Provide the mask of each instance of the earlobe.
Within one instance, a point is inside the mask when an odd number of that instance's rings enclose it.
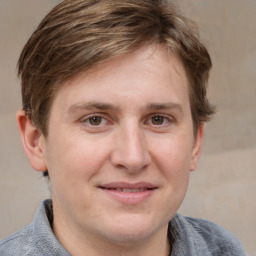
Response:
[[[202,148],[203,136],[203,123],[201,123],[196,136],[192,151],[192,156],[190,166],[190,170],[192,171],[196,169],[200,158]]]
[[[29,160],[31,165],[34,169],[38,171],[42,171],[42,172],[47,170],[47,166],[46,166],[44,153],[45,143],[45,139],[44,137],[33,124],[30,119],[25,113],[23,110],[19,110],[16,115],[17,122],[18,124],[19,130],[22,140],[24,150]]]

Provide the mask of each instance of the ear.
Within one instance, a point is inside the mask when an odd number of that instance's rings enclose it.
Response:
[[[192,151],[192,154],[190,166],[190,170],[192,171],[196,169],[200,158],[202,148],[203,136],[203,123],[201,123],[196,135]]]
[[[35,170],[40,171],[42,172],[47,170],[47,166],[46,166],[44,154],[45,144],[45,139],[44,135],[40,132],[38,130],[33,124],[29,118],[25,113],[23,110],[19,110],[16,115],[17,122],[18,124],[19,130],[22,140],[24,150],[29,160],[31,165]]]

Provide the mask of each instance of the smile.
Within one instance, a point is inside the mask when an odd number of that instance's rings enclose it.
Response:
[[[131,184],[122,182],[120,183],[113,183],[105,184],[101,186],[97,187],[100,188],[104,193],[104,194],[118,202],[124,204],[139,204],[143,202],[144,202],[151,197],[158,188],[158,187],[153,185],[153,184],[142,182]]]
[[[146,188],[140,188],[136,189],[124,188],[115,188],[117,189],[113,188],[113,190],[122,191],[120,192],[129,193],[138,193],[139,192],[149,190]]]

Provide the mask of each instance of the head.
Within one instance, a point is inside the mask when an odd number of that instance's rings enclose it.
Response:
[[[47,15],[29,40],[22,53],[19,62],[19,73],[22,79],[23,111],[18,117],[25,150],[34,168],[41,171],[48,170],[50,175],[54,210],[55,214],[53,226],[55,234],[61,240],[64,234],[73,234],[87,239],[104,238],[101,242],[106,241],[123,245],[141,243],[166,234],[168,222],[175,214],[185,195],[191,170],[195,169],[200,155],[202,139],[202,123],[210,118],[213,111],[207,100],[206,88],[211,61],[208,52],[199,40],[195,26],[185,18],[179,15],[170,1],[161,0],[127,0],[117,1],[109,0],[99,1],[66,0],[61,3]]]
[[[189,20],[179,14],[171,2],[167,0],[145,0],[141,1],[133,0],[115,1],[111,0],[101,1],[89,0],[85,1],[77,0],[65,0],[57,6],[46,16],[28,41],[23,50],[18,63],[18,72],[21,78],[22,88],[23,109],[34,124],[43,134],[47,137],[47,127],[50,108],[55,95],[64,82],[79,74],[92,69],[98,65],[116,57],[131,52],[144,45],[161,44],[171,53],[175,53],[184,65],[189,82],[190,103],[195,135],[199,127],[200,123],[209,120],[214,111],[206,96],[206,90],[211,62],[210,57],[205,47],[199,40],[196,26]]]

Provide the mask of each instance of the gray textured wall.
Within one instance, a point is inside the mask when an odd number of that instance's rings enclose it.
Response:
[[[201,217],[212,220],[229,229],[241,240],[249,255],[256,256],[256,199],[256,98],[256,0],[176,0],[185,14],[194,19],[198,24],[201,31],[201,37],[208,47],[212,55],[214,68],[211,76],[209,94],[210,98],[218,107],[218,112],[213,121],[206,125],[204,151],[198,170],[191,174],[191,181],[187,196],[180,211],[187,215]],[[23,152],[15,120],[15,114],[21,105],[19,86],[19,82],[16,77],[16,62],[22,47],[40,20],[58,1],[50,0],[0,0],[0,129],[0,239],[30,222],[40,201],[49,196],[48,188],[43,178],[31,168]]]

